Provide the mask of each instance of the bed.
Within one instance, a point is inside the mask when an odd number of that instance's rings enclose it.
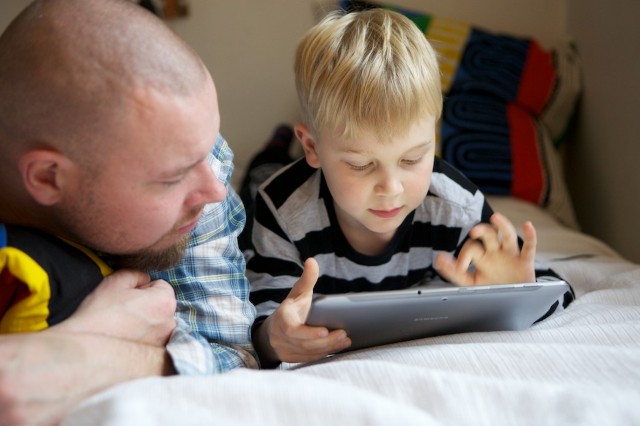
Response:
[[[468,333],[426,338],[335,355],[314,363],[282,366],[274,371],[239,369],[219,376],[151,378],[121,384],[84,401],[64,418],[62,425],[198,425],[205,424],[262,425],[338,424],[361,425],[538,425],[542,424],[583,425],[640,425],[640,266],[621,257],[611,247],[579,230],[564,181],[562,166],[562,149],[580,91],[579,59],[568,45],[545,50],[532,39],[516,39],[502,34],[496,35],[467,24],[400,9],[420,25],[443,56],[443,84],[447,101],[440,134],[442,156],[469,175],[485,190],[494,209],[507,215],[517,225],[531,219],[538,232],[538,257],[573,285],[577,298],[568,308],[523,331]],[[512,73],[505,79],[482,67],[490,64]],[[380,6],[370,2],[343,2],[343,8],[350,3]],[[511,84],[496,90],[495,82]]]
[[[220,376],[152,378],[122,384],[86,400],[61,423],[66,426],[94,424],[109,425],[214,424],[253,425],[347,424],[352,425],[516,425],[564,424],[587,425],[630,425],[640,422],[640,266],[627,261],[602,242],[562,225],[546,211],[535,205],[512,197],[491,197],[495,209],[504,212],[518,224],[529,218],[537,227],[539,238],[539,257],[572,283],[578,298],[566,309],[524,331],[471,333],[427,338],[336,355],[319,362],[303,365],[284,365],[279,370],[261,371],[241,369]]]

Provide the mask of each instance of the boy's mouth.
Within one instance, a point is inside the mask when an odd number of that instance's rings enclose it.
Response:
[[[392,218],[396,216],[402,209],[402,207],[398,207],[393,209],[387,210],[378,210],[370,209],[370,212],[375,215],[382,218]]]

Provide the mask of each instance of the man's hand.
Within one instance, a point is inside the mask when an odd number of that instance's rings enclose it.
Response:
[[[531,282],[535,282],[535,257],[537,241],[535,228],[530,222],[526,222],[523,227],[524,235],[524,243],[521,251],[519,247],[516,229],[504,215],[496,213],[490,218],[491,224],[480,224],[471,229],[469,234],[470,238],[463,246],[457,259],[448,254],[439,253],[435,260],[434,266],[443,277],[457,284],[466,286]]]
[[[129,380],[155,375],[173,374],[172,362],[164,349],[104,336],[80,333],[60,333],[49,329],[35,333],[0,335],[0,425],[57,425],[69,410],[83,399],[116,384]]]
[[[298,362],[306,362],[319,359],[348,347],[351,343],[344,330],[335,330],[331,331],[323,327],[313,327],[305,325],[306,320],[311,307],[313,290],[319,274],[318,264],[312,257],[305,262],[303,274],[293,287],[287,297],[273,314],[269,316],[256,332],[264,344],[256,346],[264,350],[261,355],[271,361]]]
[[[151,281],[146,273],[128,270],[119,270],[104,279],[100,285],[85,299],[73,315],[65,321],[50,329],[61,332],[82,332],[105,335],[151,345],[164,347],[175,327],[176,298],[172,288],[167,282],[161,280]]]

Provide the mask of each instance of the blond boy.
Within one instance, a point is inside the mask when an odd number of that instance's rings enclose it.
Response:
[[[493,213],[483,194],[459,172],[435,156],[436,124],[443,108],[437,57],[423,34],[410,20],[395,12],[375,9],[351,14],[332,13],[307,33],[298,46],[295,63],[296,81],[303,121],[294,130],[304,149],[304,158],[281,170],[262,186],[257,196],[253,240],[247,274],[252,284],[251,298],[259,312],[252,336],[264,364],[311,361],[347,348],[351,342],[344,331],[304,325],[314,291],[323,294],[397,289],[422,284],[438,276],[462,286],[534,281],[538,275],[554,275],[550,270],[535,271],[536,232],[531,222],[524,223],[524,241],[521,245],[514,226],[502,215]]]

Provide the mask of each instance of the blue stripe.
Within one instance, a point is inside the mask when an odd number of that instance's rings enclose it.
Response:
[[[5,247],[6,247],[7,243],[7,232],[6,227],[4,224],[0,224],[0,248]]]

